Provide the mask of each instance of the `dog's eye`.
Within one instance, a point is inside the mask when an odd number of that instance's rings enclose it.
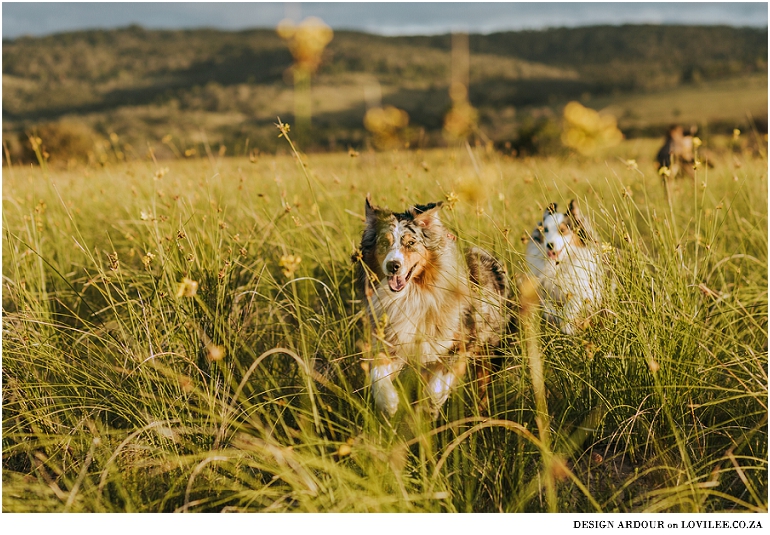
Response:
[[[562,223],[559,227],[559,231],[561,234],[565,234],[569,232],[569,228],[566,224]]]
[[[549,227],[545,227],[544,231],[545,233],[549,233],[550,231]]]

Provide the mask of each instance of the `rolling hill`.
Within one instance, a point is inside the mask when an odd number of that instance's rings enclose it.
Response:
[[[172,149],[159,141],[170,135],[180,149],[207,143],[228,145],[230,152],[245,153],[249,147],[274,151],[276,116],[293,123],[292,57],[284,43],[272,29],[231,32],[213,30],[153,31],[133,26],[116,30],[72,32],[37,38],[27,37],[3,42],[3,140],[16,159],[25,158],[25,134],[47,128],[49,133],[106,139],[113,132],[129,147],[124,153],[143,157],[147,143],[155,144],[158,157]],[[577,99],[589,106],[614,110],[626,135],[658,135],[665,124],[682,119],[723,129],[746,125],[747,112],[761,129],[766,129],[767,101],[767,29],[646,25],[566,28],[469,36],[470,66],[470,103],[478,109],[480,129],[485,139],[520,144],[522,128],[537,129],[557,120],[563,105]],[[312,84],[313,129],[303,145],[308,149],[324,150],[366,146],[369,138],[362,121],[367,108],[379,104],[397,106],[410,114],[408,137],[413,145],[430,146],[444,143],[440,130],[451,102],[447,91],[451,74],[451,36],[388,37],[343,31],[335,33]],[[719,95],[682,116],[701,95]],[[737,104],[730,91],[741,93]]]

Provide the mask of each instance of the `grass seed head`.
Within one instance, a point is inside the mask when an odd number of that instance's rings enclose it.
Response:
[[[117,251],[107,255],[110,263],[110,269],[113,271],[117,271],[119,267],[119,263]]]
[[[198,286],[198,282],[190,279],[185,276],[178,285],[176,295],[177,298],[186,297],[192,297],[197,294]]]
[[[449,210],[454,209],[454,207],[459,200],[459,196],[453,191],[449,192],[451,193],[446,194],[445,198],[446,200],[446,205]]]
[[[155,256],[153,253],[149,252],[148,251],[142,259],[142,263],[144,264],[145,268],[149,268],[150,265]]]
[[[299,266],[302,260],[302,259],[299,255],[282,255],[279,261],[279,266],[283,268],[282,272],[285,277],[289,278],[293,277]]]
[[[186,393],[190,393],[193,389],[193,380],[188,376],[184,375],[180,375],[178,378],[179,385],[182,391]]]
[[[207,345],[207,359],[212,362],[221,360],[225,357],[225,353],[224,348],[218,345],[212,344]]]
[[[283,123],[279,118],[277,124],[276,122],[276,127],[279,129],[280,133],[278,137],[280,138],[283,137],[287,137],[288,139],[288,134],[290,131],[290,124],[286,123]]]

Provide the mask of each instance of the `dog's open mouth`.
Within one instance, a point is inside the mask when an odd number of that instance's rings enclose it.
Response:
[[[396,293],[402,291],[406,286],[409,281],[414,270],[417,264],[412,266],[412,267],[406,275],[402,277],[403,276],[396,275],[388,277],[388,283],[390,290]]]

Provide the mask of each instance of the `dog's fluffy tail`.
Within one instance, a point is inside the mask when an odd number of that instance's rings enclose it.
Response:
[[[487,391],[491,373],[502,368],[503,360],[500,350],[501,339],[506,333],[509,315],[509,303],[510,291],[508,275],[504,265],[485,250],[475,247],[466,252],[469,280],[471,284],[472,306],[466,318],[467,326],[472,334],[472,342],[475,355],[472,364],[478,385],[479,407],[483,414],[487,412],[489,400]]]
[[[472,247],[466,254],[466,260],[469,270],[469,276],[471,283],[480,287],[484,290],[490,290],[504,298],[508,298],[509,292],[508,276],[504,265],[486,251],[477,247]]]
[[[492,353],[500,345],[501,339],[505,334],[510,313],[508,303],[510,295],[510,289],[507,271],[504,265],[489,253],[482,249],[473,246],[466,254],[466,260],[469,271],[469,278],[474,298],[473,309],[469,319],[475,345],[480,352]],[[486,351],[482,351],[482,346],[486,346]]]

